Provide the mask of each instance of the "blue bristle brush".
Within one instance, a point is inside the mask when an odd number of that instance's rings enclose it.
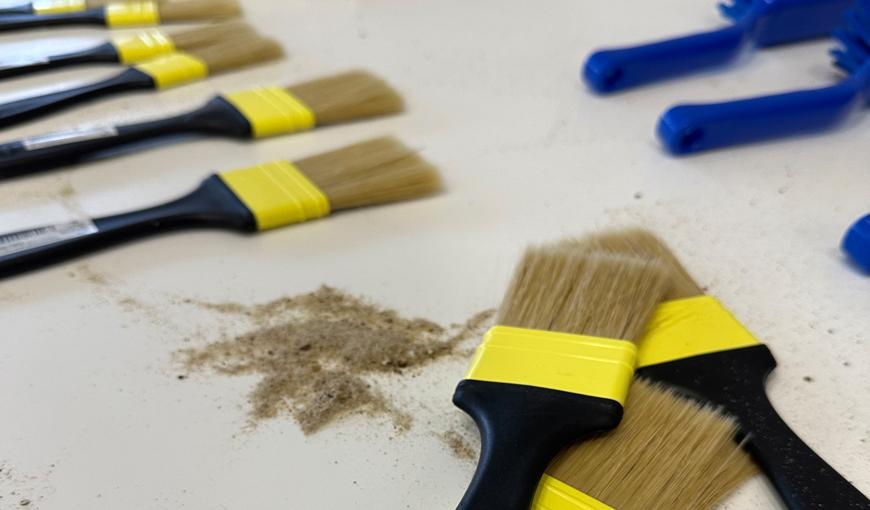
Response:
[[[822,131],[842,124],[850,114],[870,101],[870,0],[857,0],[844,15],[844,23],[832,33],[839,44],[832,52],[835,65],[849,75],[833,86],[712,104],[683,104],[669,108],[659,120],[658,133],[668,152],[679,155],[800,134]]]
[[[719,4],[720,11],[733,22],[730,26],[716,30],[633,47],[600,50],[590,55],[583,68],[583,77],[592,88],[601,93],[609,93],[726,64],[748,47],[764,47],[829,36],[841,19],[842,13],[853,0],[732,0],[732,4]]]

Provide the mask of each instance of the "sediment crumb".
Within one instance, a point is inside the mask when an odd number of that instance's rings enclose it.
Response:
[[[255,423],[287,412],[298,422],[304,433],[311,434],[336,421],[352,415],[389,416],[398,430],[406,430],[412,426],[411,416],[399,410],[371,381],[371,376],[379,374],[402,374],[452,354],[457,346],[468,338],[478,335],[495,313],[491,310],[479,313],[463,324],[446,327],[426,319],[401,317],[398,313],[327,286],[323,286],[316,291],[253,306],[230,303],[221,304],[189,302],[213,311],[245,315],[256,325],[252,331],[195,349],[185,349],[179,352],[187,372],[207,368],[224,375],[256,374],[262,377],[250,395],[250,415]]]
[[[462,435],[455,431],[447,431],[440,436],[441,438],[447,445],[455,456],[460,459],[472,461],[476,460],[478,455],[476,451]]]

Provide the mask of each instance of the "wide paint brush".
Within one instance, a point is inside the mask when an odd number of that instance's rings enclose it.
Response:
[[[458,508],[462,510],[527,510],[548,464],[562,449],[594,433],[610,430],[619,424],[627,391],[634,372],[636,349],[632,341],[641,337],[647,320],[664,293],[666,273],[658,262],[623,255],[591,254],[559,244],[529,249],[519,264],[493,327],[485,336],[463,381],[459,383],[453,398],[455,404],[475,419],[481,434],[482,448],[477,470]]]
[[[399,112],[404,108],[401,96],[383,80],[365,71],[352,71],[284,87],[264,87],[217,96],[198,108],[178,115],[134,124],[98,126],[37,136],[0,145],[0,178],[20,175],[77,163],[108,149],[118,147],[132,148],[139,141],[157,139],[179,140],[178,134],[188,134],[245,139],[256,139],[292,133],[330,125]]]
[[[379,138],[294,162],[278,161],[212,175],[195,190],[184,197],[150,208],[109,216],[46,226],[0,235],[0,278],[43,266],[135,238],[173,230],[195,228],[219,228],[247,232],[256,232],[319,218],[336,211],[417,198],[433,194],[440,189],[440,179],[436,170],[412,150],[392,138]]]

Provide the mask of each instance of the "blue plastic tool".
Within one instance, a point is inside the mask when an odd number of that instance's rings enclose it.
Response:
[[[856,222],[847,232],[842,242],[842,249],[856,266],[866,273],[870,275],[870,215],[867,215]]]
[[[850,114],[870,101],[870,0],[857,0],[845,14],[845,23],[833,32],[840,46],[832,51],[836,66],[848,73],[848,77],[833,86],[713,104],[687,104],[674,106],[665,112],[659,120],[658,133],[669,152],[679,155],[804,133],[821,131],[841,124]]]
[[[588,58],[583,69],[583,77],[594,90],[603,93],[613,92],[725,64],[736,57],[747,47],[763,47],[828,36],[841,21],[843,12],[853,0],[732,0],[732,4],[720,4],[720,9],[724,15],[733,21],[732,25],[721,29],[634,47],[596,51]]]

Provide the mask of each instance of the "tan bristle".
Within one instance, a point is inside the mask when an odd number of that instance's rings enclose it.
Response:
[[[280,45],[274,40],[253,34],[233,34],[220,43],[190,50],[189,53],[205,61],[211,75],[222,72],[234,70],[282,58],[284,53]]]
[[[569,244],[579,244],[589,248],[610,253],[618,253],[649,257],[657,257],[666,265],[671,273],[670,280],[670,288],[665,299],[678,299],[697,296],[704,293],[700,286],[691,276],[667,245],[650,231],[639,228],[621,229],[592,234],[577,240],[565,241]]]
[[[125,3],[133,0],[123,0],[120,2],[117,0],[86,0],[85,5],[87,9],[99,8],[103,7],[109,3]]]
[[[182,22],[206,19],[219,19],[237,17],[241,15],[242,11],[239,3],[235,0],[170,0],[159,2],[159,14],[161,22]]]
[[[287,87],[289,91],[303,101],[314,113],[318,125],[326,125],[401,112],[404,107],[403,98],[383,80],[365,71],[356,70]]]
[[[736,422],[713,408],[689,401],[662,387],[637,379],[631,388],[622,423],[613,432],[579,443],[563,452],[550,466],[548,474],[618,510],[705,510],[711,508],[757,472],[748,455],[735,440],[738,429]]]
[[[442,188],[438,171],[412,150],[394,138],[384,137],[356,144],[348,147],[293,162],[296,166],[318,186],[328,198],[333,210],[338,210],[417,198],[433,194]]]
[[[188,50],[196,48],[218,44],[228,39],[239,35],[250,36],[256,34],[255,29],[247,23],[242,21],[234,21],[223,23],[217,23],[187,30],[181,30],[170,32],[169,36],[176,48],[182,50]]]
[[[589,251],[559,244],[528,249],[516,271],[495,321],[502,325],[637,341],[642,334],[648,320],[666,289],[666,270],[657,259]]]

